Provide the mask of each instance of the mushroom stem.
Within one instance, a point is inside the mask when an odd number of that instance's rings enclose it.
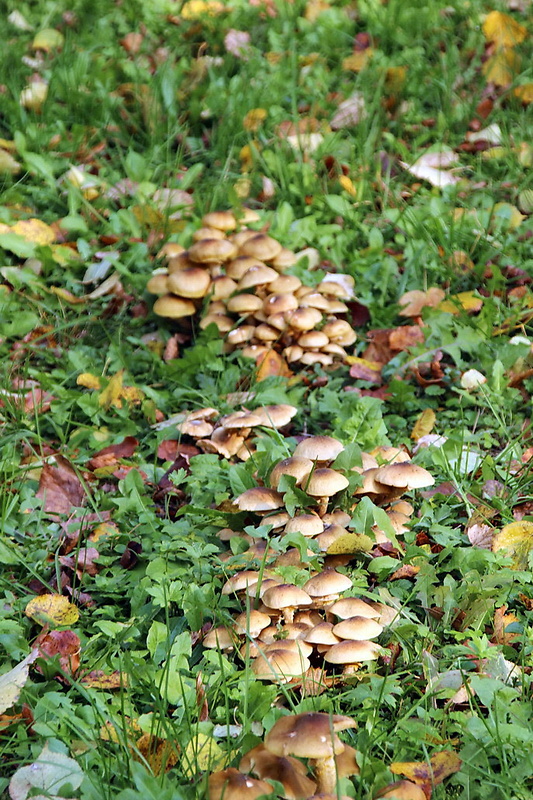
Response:
[[[314,774],[317,781],[317,794],[325,794],[336,795],[337,776],[335,759],[333,755],[320,759],[313,759],[314,769]]]
[[[297,608],[293,607],[286,607],[282,609],[282,613],[283,619],[286,624],[292,624],[294,621],[294,614]]]
[[[318,498],[317,508],[317,512],[320,517],[324,516],[327,512],[329,497],[323,496]]]

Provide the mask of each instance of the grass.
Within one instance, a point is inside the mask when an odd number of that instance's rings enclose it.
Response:
[[[483,0],[404,0],[253,5],[236,0],[221,13],[187,17],[187,4],[73,0],[68,10],[52,0],[7,3],[33,27],[25,31],[13,16],[0,21],[2,40],[0,145],[19,163],[19,169],[0,166],[1,224],[36,218],[54,228],[56,243],[33,243],[0,227],[1,273],[0,520],[0,640],[6,672],[27,656],[42,628],[24,613],[28,601],[44,588],[74,600],[81,616],[71,628],[81,640],[80,668],[73,671],[55,655],[38,659],[20,693],[0,718],[0,790],[6,798],[13,773],[36,760],[44,745],[81,766],[83,781],[49,790],[58,797],[183,800],[207,796],[207,774],[238,762],[283,713],[313,710],[353,715],[359,727],[342,735],[360,754],[360,777],[340,779],[339,792],[358,800],[372,798],[394,778],[389,767],[398,762],[427,762],[436,752],[454,750],[462,767],[430,791],[433,800],[527,800],[533,792],[531,693],[531,552],[517,565],[505,551],[473,547],[468,534],[476,520],[498,530],[517,519],[531,520],[531,216],[515,219],[531,186],[531,110],[512,91],[531,82],[529,35],[513,49],[523,60],[507,85],[487,84],[482,68],[491,54],[482,26],[488,12],[502,10],[527,27],[527,13]],[[397,660],[316,696],[257,680],[234,656],[201,647],[206,625],[229,623],[239,604],[220,592],[225,579],[242,563],[242,545],[233,540],[230,560],[216,533],[236,517],[227,503],[291,452],[292,441],[266,431],[246,466],[200,454],[169,481],[157,448],[177,432],[154,426],[157,420],[197,406],[232,411],[232,393],[254,390],[253,407],[280,402],[299,406],[291,434],[328,432],[365,450],[390,443],[413,450],[412,429],[423,410],[435,412],[434,432],[448,439],[443,446],[419,450],[415,460],[434,474],[441,493],[411,496],[417,510],[402,551],[358,554],[345,569],[360,594],[375,592],[403,613],[387,634]],[[442,287],[458,308],[454,314],[432,307],[423,309],[424,342],[396,352],[381,371],[388,391],[384,400],[344,391],[376,388],[349,375],[349,366],[257,381],[251,361],[225,352],[216,334],[196,328],[176,360],[162,358],[173,327],[153,314],[145,285],[163,241],[189,242],[204,212],[243,204],[257,208],[270,233],[291,249],[318,248],[323,265],[354,276],[357,298],[369,311],[359,330],[355,354],[367,358],[368,332],[405,326],[398,301],[406,291]],[[37,493],[43,470],[59,455],[69,461],[85,493],[72,517],[50,513]],[[439,189],[404,168],[437,147],[457,150],[465,181]],[[284,580],[302,584],[321,561],[298,536],[269,536],[275,550],[300,547],[302,563],[278,568]],[[279,127],[308,117],[323,137],[314,153],[291,147]],[[356,91],[364,111],[358,124],[333,131],[328,125],[341,102]],[[482,148],[463,147],[473,120],[501,128],[501,143]],[[134,448],[109,470],[88,464],[99,450],[122,442],[134,436]],[[38,111],[21,106],[20,94],[36,75],[48,82],[48,97]],[[101,402],[101,391],[122,372],[122,383],[141,392],[137,401]],[[160,188],[189,191],[194,205],[179,217],[155,192]],[[223,38],[232,29],[251,32],[247,58],[228,53]],[[358,72],[344,64],[367,34],[374,54]],[[62,31],[61,47],[32,49],[35,33],[50,28]],[[88,686],[81,676],[96,669],[119,677],[115,688]],[[95,186],[93,195],[64,177],[72,166],[83,168]],[[461,388],[461,375],[474,367],[488,378],[475,392]],[[87,546],[98,550],[95,570],[74,568]],[[474,313],[452,299],[461,291],[481,301]],[[100,391],[87,390],[77,380],[85,372],[101,378]],[[116,273],[114,293],[84,297]],[[316,284],[320,277],[300,263],[291,271]],[[505,634],[495,632],[495,612],[508,613]],[[247,121],[255,108],[267,112],[255,131]],[[364,534],[373,522],[360,507],[358,521]],[[409,577],[392,578],[401,565],[415,568]],[[130,32],[142,34],[138,50],[131,49]],[[41,391],[48,402],[42,412],[34,405]],[[520,668],[516,681],[508,676],[513,663]]]

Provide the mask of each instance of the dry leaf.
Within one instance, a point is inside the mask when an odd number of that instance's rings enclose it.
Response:
[[[495,609],[494,618],[494,635],[492,639],[496,644],[507,645],[512,644],[520,635],[516,632],[506,632],[507,627],[519,621],[517,616],[514,613],[506,614],[507,609],[507,605],[502,606],[502,607]]]
[[[45,659],[49,659],[59,656],[59,663],[63,672],[71,676],[75,676],[80,664],[80,659],[81,643],[79,637],[72,630],[53,631],[42,631],[34,642],[35,646],[39,651],[39,656]]]
[[[457,162],[458,158],[455,152],[447,150],[436,152],[430,152],[426,153],[416,160],[413,164],[409,165],[404,162],[400,162],[401,166],[413,175],[419,179],[425,180],[435,187],[440,188],[451,185],[457,184],[462,178],[444,169]]]
[[[19,698],[22,689],[28,678],[30,666],[38,656],[38,652],[34,649],[26,658],[10,670],[0,675],[0,714],[2,714],[16,703]]]
[[[432,287],[425,291],[419,290],[409,291],[403,294],[398,301],[398,305],[402,306],[402,310],[398,312],[399,316],[410,317],[420,316],[423,308],[428,307],[436,307],[445,297],[445,291],[437,287]]]
[[[442,783],[446,777],[456,772],[461,768],[462,762],[455,752],[451,751],[442,751],[434,754],[431,758],[429,762],[395,762],[388,767],[393,774],[399,774],[404,775],[409,779],[423,787],[428,787],[430,790],[434,785]]]
[[[178,761],[179,752],[178,745],[170,741],[153,736],[149,734],[144,734],[136,741],[136,748],[139,753],[134,753],[135,760],[147,763],[154,775],[158,776],[169,771]]]
[[[417,441],[423,436],[429,434],[432,430],[436,422],[436,414],[432,409],[426,408],[418,417],[411,432],[411,438]]]
[[[55,455],[55,466],[46,462],[41,471],[38,490],[36,496],[44,500],[44,508],[45,512],[62,513],[70,513],[74,507],[79,507],[85,504],[86,494],[78,475],[68,461],[60,455]]]
[[[199,732],[192,738],[184,749],[181,761],[184,774],[190,778],[195,778],[198,773],[209,771],[216,771],[225,767],[228,761],[228,755],[223,751],[214,738],[204,733]]]
[[[127,673],[121,672],[116,670],[110,673],[106,673],[102,670],[93,670],[81,676],[80,681],[84,686],[96,689],[113,690],[124,688],[128,686],[128,677]]]
[[[520,72],[521,62],[521,57],[511,48],[500,48],[491,56],[487,60],[482,67],[482,71],[488,81],[493,83],[497,86],[507,86],[512,83],[516,76]]]
[[[375,51],[370,47],[364,49],[358,50],[349,56],[344,58],[342,62],[342,69],[348,71],[360,72],[365,67]]]
[[[354,356],[348,356],[347,361],[350,365],[350,377],[357,379],[367,381],[374,384],[379,384],[382,382],[381,371],[383,364],[376,361],[372,361],[362,358]]]
[[[40,245],[48,245],[54,242],[56,238],[56,234],[52,228],[41,220],[36,218],[32,218],[27,220],[20,220],[11,227],[11,232],[21,236],[28,241]]]
[[[527,83],[518,86],[514,88],[513,93],[521,102],[525,104],[529,104],[533,102],[533,83]]]
[[[533,549],[533,522],[525,521],[516,521],[505,526],[494,537],[492,545],[492,550],[496,552],[503,550],[505,554],[512,559],[512,568],[525,570],[529,568],[529,560],[530,554]]]
[[[44,594],[31,599],[26,606],[25,611],[26,615],[42,626],[48,625],[53,628],[64,627],[70,627],[76,623],[79,617],[79,609],[74,605],[64,596],[57,594]]]
[[[413,346],[424,342],[424,334],[422,328],[417,325],[412,325],[408,326],[401,326],[392,330],[389,337],[389,345],[392,350],[397,351],[403,351],[408,349]]]
[[[26,800],[30,796],[37,798],[59,798],[58,794],[64,786],[68,785],[72,791],[78,790],[84,777],[83,771],[75,760],[60,753],[51,751],[47,743],[36,760],[32,764],[19,768],[13,775],[9,784],[9,795],[12,800]]]
[[[268,377],[275,376],[290,377],[292,373],[283,357],[271,348],[267,353],[259,357],[257,361],[257,367],[256,378],[258,382]]]
[[[21,91],[19,98],[19,104],[25,108],[36,113],[40,113],[48,94],[48,83],[42,80],[38,80],[31,83]]]
[[[483,32],[487,41],[493,43],[500,48],[504,47],[511,48],[525,40],[528,30],[509,15],[499,11],[491,11],[486,17],[483,23]]]
[[[339,104],[338,108],[330,124],[331,129],[335,131],[344,128],[356,126],[366,116],[364,96],[358,92],[354,92],[351,96]]]
[[[19,173],[21,169],[21,165],[8,151],[3,148],[0,148],[0,173],[9,174],[15,175]]]
[[[479,311],[483,305],[483,299],[477,295],[475,291],[467,291],[452,295],[437,306],[439,310],[456,315],[464,311],[474,313]]]
[[[492,546],[494,534],[494,528],[489,525],[488,523],[476,522],[467,527],[467,535],[472,546],[482,549],[492,549]]]

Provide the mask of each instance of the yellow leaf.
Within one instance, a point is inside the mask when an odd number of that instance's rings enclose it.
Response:
[[[342,64],[342,69],[356,72],[360,72],[367,64],[373,53],[373,49],[369,47],[368,48],[356,51],[349,56],[343,59]]]
[[[339,178],[339,182],[343,189],[349,194],[354,197],[358,196],[357,195],[357,191],[351,179],[348,176],[342,175]]]
[[[442,783],[445,778],[461,769],[462,761],[453,751],[441,751],[433,755],[428,762],[396,762],[391,764],[389,768],[392,773],[404,775],[417,784],[431,787],[436,784]]]
[[[482,71],[488,81],[493,83],[498,86],[507,86],[512,82],[520,70],[521,60],[520,56],[511,48],[502,47],[495,52],[482,66]]]
[[[95,390],[99,390],[101,387],[101,379],[97,376],[90,373],[83,373],[78,376],[76,381],[77,385],[83,386],[83,387]]]
[[[436,414],[432,409],[426,408],[418,417],[411,432],[411,438],[417,442],[421,437],[430,433],[435,425],[436,419]]]
[[[509,149],[501,146],[496,146],[483,151],[482,151],[481,155],[484,160],[496,160],[508,157],[510,152]]]
[[[21,166],[19,162],[4,148],[0,148],[0,173],[5,173],[14,175],[20,172]]]
[[[178,761],[179,749],[176,743],[145,733],[136,741],[136,747],[138,754],[134,753],[135,760],[143,761],[147,762],[154,775],[158,776],[164,772],[168,772]]]
[[[33,218],[26,220],[20,220],[11,227],[11,232],[18,234],[28,241],[41,245],[49,245],[55,241],[56,236],[52,228],[39,219]]]
[[[533,102],[533,83],[528,83],[520,85],[514,88],[513,92],[516,97],[523,103],[528,104]]]
[[[527,29],[509,15],[498,11],[491,11],[486,17],[483,26],[483,32],[487,41],[495,44],[499,47],[512,47],[523,42],[527,34]]]
[[[35,36],[31,47],[35,50],[42,50],[46,52],[51,52],[52,50],[61,48],[64,42],[64,36],[59,30],[52,28],[47,28],[38,32]]]
[[[132,386],[125,386],[123,389],[122,395],[126,402],[133,404],[142,402],[145,396],[143,392],[139,388]]]
[[[405,83],[407,72],[407,67],[403,66],[391,67],[386,70],[384,87],[387,92],[393,94],[398,94],[402,89]]]
[[[327,555],[351,554],[360,552],[365,553],[369,552],[372,548],[374,543],[368,535],[349,532],[340,535],[330,544],[326,551]]]
[[[273,349],[269,349],[264,355],[260,356],[257,363],[256,379],[258,383],[268,377],[277,376],[288,377],[292,374],[284,358]]]
[[[506,219],[507,223],[506,227],[514,231],[526,217],[521,213],[517,207],[509,203],[501,202],[496,204],[495,205],[493,210],[495,216]]]
[[[33,650],[24,660],[7,672],[3,673],[0,677],[0,714],[2,714],[16,703],[20,695],[20,693],[28,677],[30,664],[34,662],[38,655],[38,650]]]
[[[86,297],[78,297],[63,287],[52,286],[49,288],[49,292],[59,297],[66,302],[73,304],[82,304],[86,302]]]
[[[185,19],[198,19],[204,16],[213,16],[222,13],[225,9],[224,4],[215,0],[190,0],[184,4],[181,10],[181,16]]]
[[[183,771],[186,777],[193,778],[200,772],[213,772],[223,768],[226,764],[229,757],[212,737],[199,731],[190,741],[184,750],[182,758],[183,766]]]
[[[529,556],[533,548],[533,522],[523,521],[516,521],[505,526],[494,537],[491,549],[495,552],[502,550],[511,558],[513,569],[527,569],[529,566]]]
[[[456,315],[461,313],[461,311],[476,312],[482,308],[483,302],[482,298],[477,296],[474,291],[465,291],[449,297],[449,298],[438,305],[439,310]]]
[[[40,113],[48,95],[48,84],[42,80],[32,82],[21,91],[19,99],[19,104],[25,108],[36,113]]]
[[[29,601],[25,609],[26,615],[42,626],[47,625],[53,628],[62,627],[68,627],[74,625],[77,621],[79,617],[79,609],[74,605],[64,596],[57,594],[44,594],[36,597]]]
[[[123,386],[123,376],[124,370],[119,370],[116,374],[111,377],[108,384],[99,396],[99,404],[102,408],[107,409],[113,406],[117,408],[122,408]]]
[[[247,112],[243,119],[243,126],[244,130],[255,132],[259,129],[267,117],[268,111],[263,108],[254,108]]]

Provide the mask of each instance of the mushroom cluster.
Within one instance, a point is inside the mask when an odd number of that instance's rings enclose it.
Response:
[[[229,800],[247,798],[254,798],[273,792],[272,785],[266,781],[273,780],[283,784],[285,798],[327,799],[337,797],[336,788],[338,778],[359,774],[356,750],[339,739],[338,733],[356,727],[356,721],[349,716],[311,712],[284,716],[278,719],[266,736],[264,742],[244,755],[239,764],[239,770],[231,768],[212,774],[209,779],[208,800]],[[312,778],[308,776],[305,764],[298,759],[306,759],[313,771]]]
[[[298,411],[297,407],[287,404],[264,405],[252,411],[244,408],[222,416],[216,408],[208,407],[181,413],[155,426],[159,429],[174,427],[180,436],[192,439],[197,447],[203,452],[217,454],[228,460],[237,460],[246,461],[254,453],[254,442],[257,431],[261,428],[269,428],[279,430],[285,428]]]
[[[347,357],[346,349],[356,341],[356,334],[349,322],[341,317],[349,311],[345,301],[353,298],[353,278],[343,274],[328,274],[316,287],[304,285],[297,276],[282,273],[297,262],[297,255],[268,235],[242,226],[259,218],[248,208],[240,221],[229,211],[212,212],[202,217],[202,226],[193,234],[194,242],[187,251],[179,244],[167,243],[161,253],[167,260],[166,268],[157,270],[148,281],[146,290],[159,296],[154,305],[154,313],[174,319],[192,316],[203,307],[204,311],[200,324],[201,329],[214,324],[225,338],[227,350],[241,349],[245,354],[259,362],[273,349],[281,352],[286,362],[292,364],[328,366]]]

